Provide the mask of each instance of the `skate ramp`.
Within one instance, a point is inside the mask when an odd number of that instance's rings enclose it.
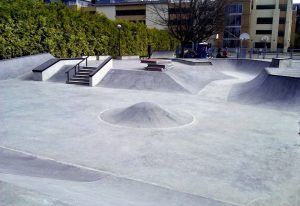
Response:
[[[174,63],[175,67],[176,68],[166,71],[166,73],[187,90],[191,93],[194,94],[198,93],[201,90],[210,83],[217,80],[224,80],[232,78],[232,77],[225,74],[221,72],[216,70],[213,66],[189,66],[184,64],[178,63]]]
[[[19,77],[24,76],[23,78],[26,79],[33,75],[31,75],[31,70],[50,59],[54,58],[51,54],[47,53],[43,54],[41,54],[22,57],[5,60],[1,60],[0,63],[0,80],[3,80],[15,78]]]
[[[179,92],[187,93],[189,91],[175,81],[169,76],[164,72],[157,72],[138,70],[128,70],[112,69],[103,79],[98,86],[113,88],[127,89],[144,90],[156,91],[167,92]]]
[[[260,105],[272,106],[277,108],[300,109],[300,78],[286,75],[276,75],[272,74],[266,69],[261,72],[256,78],[248,82],[235,85],[231,90],[229,96],[228,100],[231,101],[247,104]]]
[[[213,59],[211,60],[213,64],[215,69],[218,71],[227,72],[227,71],[234,72],[239,72],[254,76],[256,76],[267,67],[269,67],[271,63],[271,61],[252,60],[244,59]]]
[[[138,128],[160,128],[179,127],[190,123],[194,120],[192,116],[184,113],[179,113],[174,111],[170,112],[155,104],[150,102],[141,102],[125,108],[110,110],[103,112],[100,116],[101,119],[111,124],[122,126]]]

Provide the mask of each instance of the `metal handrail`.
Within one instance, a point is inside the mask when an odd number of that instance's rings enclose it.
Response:
[[[81,60],[81,61],[66,71],[65,73],[67,73],[67,83],[69,83],[70,79],[70,72],[74,69],[75,74],[76,76],[77,72],[79,69],[80,64],[84,61],[86,61],[86,68],[87,66],[87,59],[90,57],[88,56],[84,58],[78,58],[83,60]]]
[[[108,57],[95,69],[92,73],[91,72],[89,76],[92,77],[100,70],[109,62],[113,59],[112,58],[111,56]]]

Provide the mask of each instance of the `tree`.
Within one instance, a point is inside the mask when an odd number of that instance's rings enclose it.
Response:
[[[226,2],[225,0],[166,0],[164,4],[153,4],[151,10],[153,14],[150,20],[157,24],[168,28],[171,33],[176,39],[180,41],[182,50],[181,53],[183,56],[184,45],[190,43],[201,42],[206,40],[216,33],[223,22],[222,22],[224,14],[224,9]]]

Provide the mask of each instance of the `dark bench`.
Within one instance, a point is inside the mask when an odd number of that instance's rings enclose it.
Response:
[[[145,70],[152,71],[162,71],[166,69],[174,67],[172,65],[172,64],[171,60],[152,59],[141,59],[141,63],[146,63],[147,65],[147,67],[145,67]]]
[[[42,72],[53,65],[60,61],[60,59],[56,58],[52,58],[54,59],[51,59],[42,64],[38,66],[31,71],[35,72]]]

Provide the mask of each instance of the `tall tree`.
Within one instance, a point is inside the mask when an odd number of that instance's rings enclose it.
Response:
[[[183,55],[183,48],[187,43],[196,42],[201,42],[206,40],[213,35],[217,33],[218,29],[222,28],[224,13],[224,8],[227,0],[164,0],[165,3],[157,4],[153,4],[151,10],[152,13],[155,14],[150,17],[150,21],[168,28],[175,38],[179,40],[181,44],[182,50],[181,54]]]

